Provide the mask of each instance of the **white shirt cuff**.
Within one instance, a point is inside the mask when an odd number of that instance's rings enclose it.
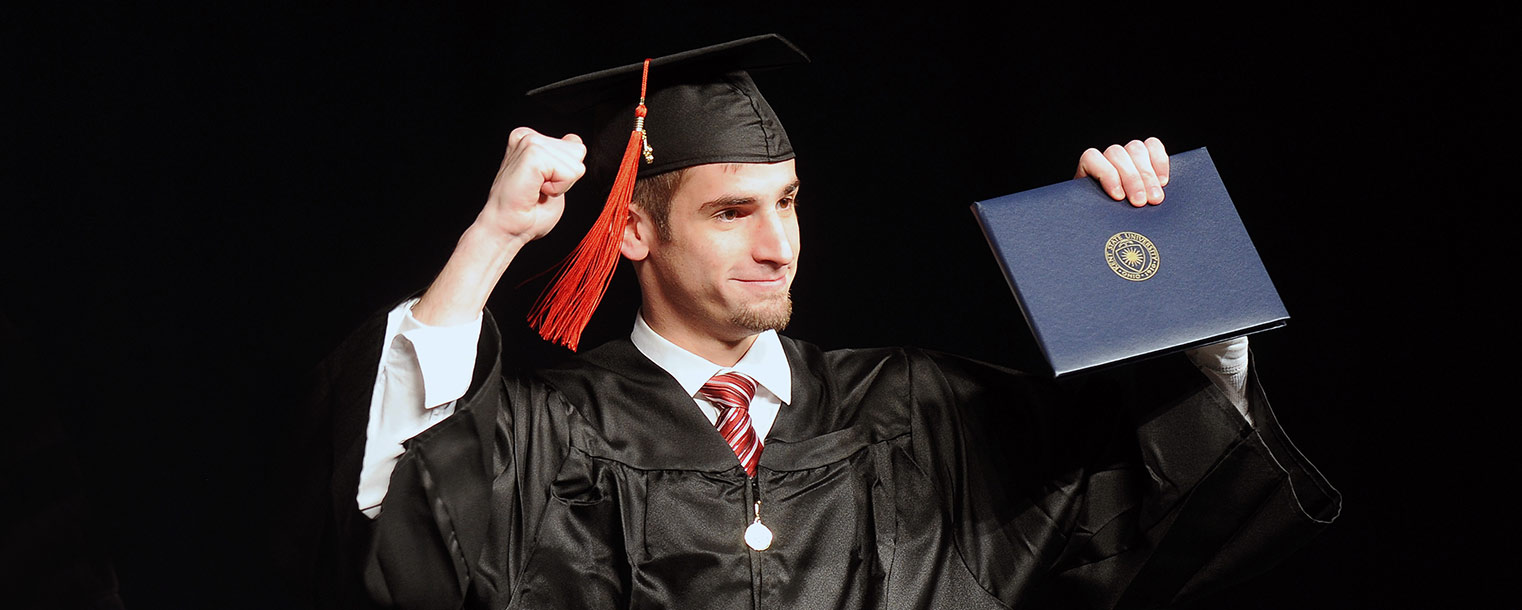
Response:
[[[400,338],[410,344],[412,357],[420,374],[419,381],[423,390],[423,406],[432,409],[463,397],[471,383],[483,318],[480,314],[470,322],[452,326],[428,326],[415,319],[408,304],[401,322]],[[404,350],[392,349],[390,356],[400,356]]]
[[[1248,339],[1245,335],[1230,340],[1186,351],[1189,358],[1228,398],[1250,425],[1254,425],[1254,418],[1250,411],[1246,394],[1249,358]]]

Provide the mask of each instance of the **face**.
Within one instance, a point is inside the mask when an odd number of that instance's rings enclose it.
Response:
[[[655,235],[647,218],[639,220],[639,245],[631,258],[637,261],[647,317],[657,316],[692,333],[731,342],[768,329],[782,329],[792,313],[789,289],[796,272],[800,241],[795,207],[798,185],[793,159],[773,164],[710,164],[689,168],[671,202],[668,219],[671,239],[664,240]]]

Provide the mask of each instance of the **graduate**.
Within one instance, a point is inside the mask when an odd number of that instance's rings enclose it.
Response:
[[[797,159],[781,123],[747,73],[807,61],[788,41],[773,35],[740,40],[570,79],[530,93],[588,122],[586,133],[557,135],[515,129],[487,201],[430,287],[367,327],[328,361],[316,409],[333,421],[331,513],[323,535],[338,541],[333,578],[365,585],[332,603],[404,608],[864,608],[1155,607],[1218,589],[1267,569],[1336,518],[1341,497],[1287,441],[1252,374],[1244,338],[1061,383],[945,354],[907,348],[828,351],[780,334],[791,314],[789,291],[800,261]],[[543,337],[580,351],[567,362],[542,370],[505,370],[497,324],[483,307],[519,250],[556,227],[568,190],[596,187],[611,191],[603,214],[530,315]],[[1169,170],[1163,143],[1152,139],[1083,153],[1077,174],[1132,205],[1162,205]],[[633,262],[642,304],[628,337],[588,349],[578,339],[620,256]]]

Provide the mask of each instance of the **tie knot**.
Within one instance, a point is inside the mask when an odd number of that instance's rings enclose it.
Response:
[[[712,402],[722,410],[733,408],[748,409],[750,401],[754,395],[757,383],[754,379],[742,373],[733,371],[716,375],[703,385],[699,393]]]

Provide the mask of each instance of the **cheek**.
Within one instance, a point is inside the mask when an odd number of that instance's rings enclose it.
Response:
[[[686,242],[680,257],[679,263],[671,268],[676,274],[675,281],[687,286],[691,293],[712,293],[721,290],[730,274],[731,268],[728,257],[731,253],[726,249],[729,244],[721,240],[691,240]]]

